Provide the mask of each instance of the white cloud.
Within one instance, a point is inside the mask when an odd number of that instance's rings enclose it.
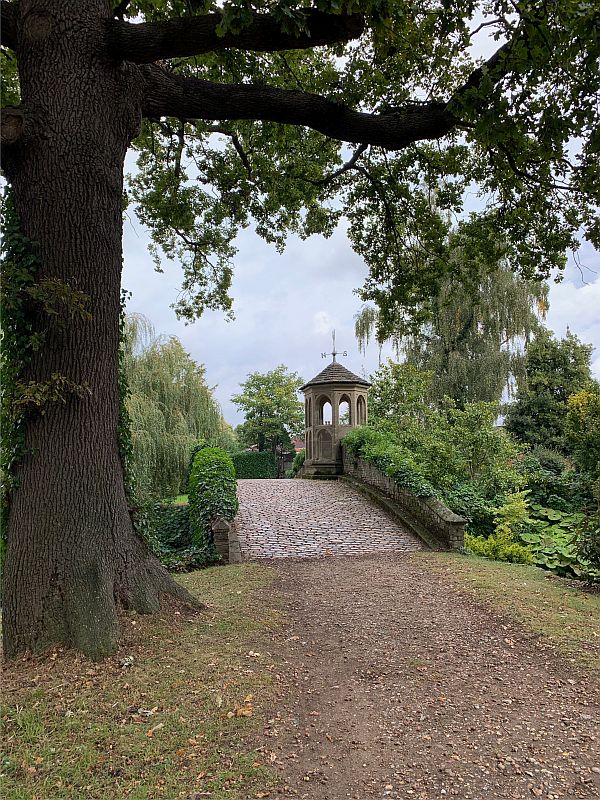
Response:
[[[592,371],[596,378],[600,378],[600,255],[590,247],[582,248],[586,255],[587,267],[583,273],[572,263],[568,266],[563,283],[551,284],[549,295],[550,308],[545,323],[558,337],[564,336],[568,328],[579,337],[582,342],[593,345],[594,349],[592,357]]]
[[[325,311],[322,310],[317,312],[313,316],[313,324],[312,329],[313,333],[320,335],[326,335],[331,333],[338,323],[332,316]]]
[[[567,327],[571,328],[575,325],[581,330],[593,329],[600,326],[600,279],[593,283],[579,287],[570,282],[566,282],[550,287],[550,308],[547,321],[549,326],[558,334],[563,334]]]

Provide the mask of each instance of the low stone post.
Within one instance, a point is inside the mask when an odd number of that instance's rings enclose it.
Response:
[[[228,521],[221,517],[215,517],[211,522],[211,528],[213,535],[213,539],[215,547],[223,562],[225,563],[229,563],[229,538],[231,525]]]

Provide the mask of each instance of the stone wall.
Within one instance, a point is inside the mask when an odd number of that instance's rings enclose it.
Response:
[[[383,473],[373,465],[342,447],[343,467],[344,474],[370,487],[374,487],[378,492],[391,499],[397,507],[398,515],[431,545],[446,549],[455,549],[463,546],[464,532],[467,520],[451,511],[442,503],[434,498],[419,497],[397,485],[394,480]]]

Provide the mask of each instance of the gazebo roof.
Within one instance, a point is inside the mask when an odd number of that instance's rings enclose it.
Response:
[[[335,383],[357,384],[367,387],[371,385],[367,380],[356,375],[338,362],[333,361],[321,372],[311,380],[301,387],[301,392],[309,387],[315,385]]]

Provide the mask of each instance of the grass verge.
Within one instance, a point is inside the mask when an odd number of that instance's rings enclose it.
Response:
[[[600,670],[600,592],[586,590],[585,585],[578,586],[572,581],[566,581],[536,567],[488,560],[484,558],[448,552],[423,552],[415,556],[446,576],[453,587],[483,601],[495,610],[513,618],[527,631],[540,636],[565,657],[591,670]]]
[[[260,565],[247,565],[211,568],[178,578],[209,607],[201,612],[171,609],[155,617],[124,615],[122,644],[117,655],[96,665],[72,652],[58,650],[43,657],[12,662],[6,667],[4,680],[2,780],[0,795],[4,800],[104,800],[121,797],[136,800],[210,797],[214,800],[256,797],[272,780],[263,756],[243,743],[257,728],[261,705],[269,700],[273,666],[263,645],[260,653],[249,648],[267,643],[269,629],[279,624],[277,610],[257,595],[273,582],[273,571]]]

